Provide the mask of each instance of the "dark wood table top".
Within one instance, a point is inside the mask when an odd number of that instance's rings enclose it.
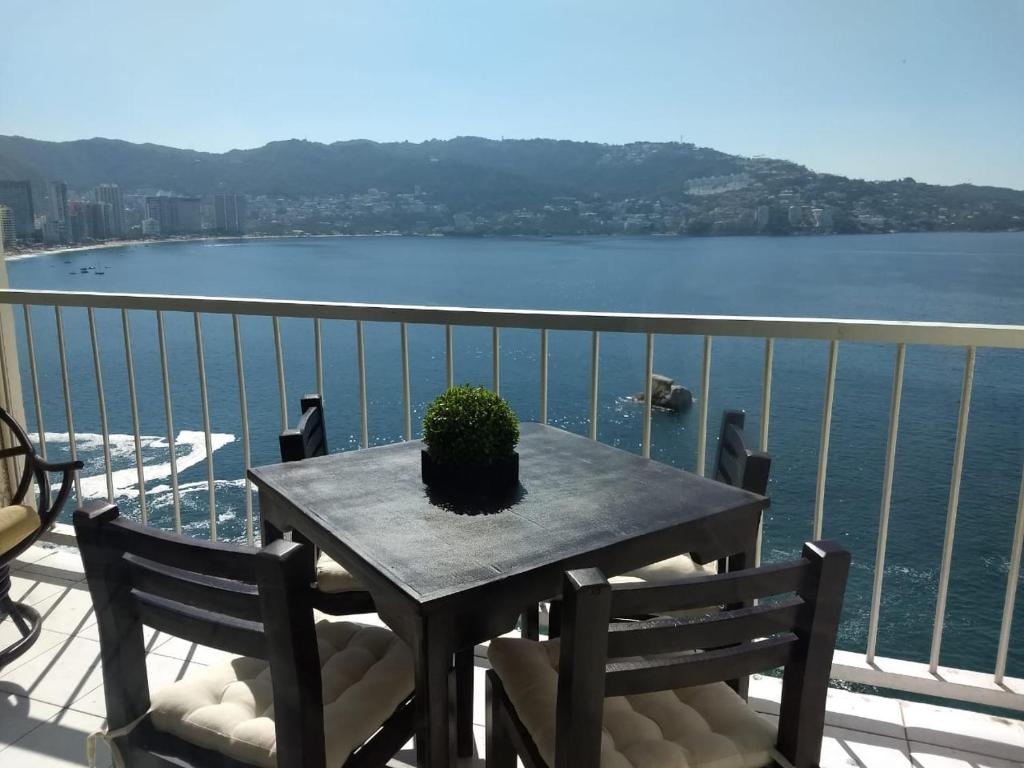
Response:
[[[520,488],[503,502],[488,504],[454,503],[429,491],[420,480],[420,441],[413,441],[251,469],[249,475],[260,491],[285,500],[319,527],[334,532],[352,554],[385,575],[408,596],[422,605],[585,553],[598,551],[627,539],[647,539],[725,510],[761,510],[767,499],[549,426],[524,422],[520,431]]]

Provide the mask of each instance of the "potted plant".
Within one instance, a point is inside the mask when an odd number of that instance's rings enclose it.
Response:
[[[421,469],[423,482],[435,490],[462,493],[499,495],[510,491],[518,485],[519,455],[514,451],[519,439],[519,424],[517,416],[505,400],[482,386],[475,387],[467,384],[450,388],[428,406],[423,423],[423,441],[426,447],[421,451]]]

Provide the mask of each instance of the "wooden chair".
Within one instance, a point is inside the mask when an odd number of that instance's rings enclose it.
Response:
[[[316,592],[313,603],[317,609],[332,615],[343,615],[373,612],[375,609],[371,595],[365,591],[350,572],[326,554],[316,554],[315,576]],[[322,398],[320,394],[309,394],[301,398],[301,416],[295,428],[283,431],[279,436],[281,462],[299,461],[325,455],[328,451],[326,428]],[[265,543],[281,537],[284,533],[269,525],[263,524],[263,539]],[[293,540],[303,540],[297,532],[292,532]],[[310,552],[316,552],[311,546]]]
[[[41,627],[41,617],[37,610],[26,604],[14,601],[10,596],[10,564],[36,542],[42,534],[50,528],[63,509],[72,488],[74,472],[84,465],[79,461],[50,463],[38,456],[33,445],[20,425],[4,410],[0,408],[0,461],[4,461],[18,473],[18,483],[9,505],[0,508],[0,623],[10,618],[21,637],[0,650],[0,669],[26,652],[37,641]],[[59,490],[51,502],[50,472],[62,472]],[[29,497],[34,479],[38,495],[37,506],[33,506]]]
[[[75,512],[74,525],[97,618],[110,740],[129,766],[236,768],[275,765],[303,768],[383,766],[414,733],[412,654],[406,645],[387,629],[334,620],[315,623],[302,543],[278,540],[259,550],[190,539],[121,520],[116,505],[102,501]],[[189,675],[149,696],[143,626],[243,656]]]
[[[730,410],[723,412],[714,467],[714,479],[762,495],[766,495],[771,463],[770,455],[748,448],[743,431],[745,411]],[[720,568],[724,571],[725,561],[699,563],[690,554],[682,554],[611,578],[611,583],[627,583],[632,582],[655,583],[716,573]],[[560,631],[561,607],[558,600],[553,600],[550,605],[548,637],[557,637]],[[523,621],[523,637],[537,640],[539,620],[531,616]]]
[[[811,768],[819,762],[830,668],[851,557],[832,542],[805,543],[800,560],[729,573],[704,575],[660,584],[610,584],[596,568],[567,572],[564,587],[565,618],[562,639],[542,642],[517,638],[492,640],[489,651],[492,668],[487,674],[487,768],[514,768],[517,754],[528,768],[591,768],[599,765],[686,766],[693,768],[724,765],[747,768],[781,764],[779,755],[797,768]],[[777,730],[721,680],[783,667],[782,694]],[[610,623],[612,616],[649,614],[762,600],[758,605],[686,618],[660,617],[644,621]]]

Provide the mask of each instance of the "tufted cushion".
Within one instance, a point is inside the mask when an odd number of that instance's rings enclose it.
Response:
[[[610,583],[647,582],[657,582],[704,575],[712,575],[717,573],[717,563],[713,562],[705,565],[699,565],[688,555],[684,554],[660,561],[609,579]]]
[[[717,563],[713,562],[705,565],[700,565],[693,561],[689,555],[684,554],[657,562],[609,579],[609,582],[617,584],[642,582],[651,583],[657,583],[698,576],[717,574]],[[705,608],[697,608],[665,612],[666,615],[684,618],[706,615],[709,611],[717,611],[719,607],[709,606]]]
[[[325,554],[321,554],[318,559],[316,573],[317,587],[320,592],[333,594],[337,593],[361,590],[362,586],[357,582],[354,576],[341,565]]]
[[[341,765],[354,749],[366,741],[413,691],[413,668],[411,652],[399,638],[387,629],[348,622],[323,620],[316,627],[322,676],[327,766]],[[268,664],[264,660],[240,657],[186,677],[153,695],[150,719],[155,729],[173,734],[189,742],[257,766],[278,766],[271,680]]]
[[[41,524],[40,517],[34,508],[22,505],[13,505],[0,508],[0,554],[8,552],[24,541],[29,536],[37,531]]]
[[[771,763],[776,734],[773,726],[755,712],[724,682],[694,687],[605,699],[603,721],[601,768],[760,768]],[[488,652],[492,667],[501,680],[511,702],[548,765],[554,765],[559,644],[557,640],[542,642],[512,638],[491,640]]]

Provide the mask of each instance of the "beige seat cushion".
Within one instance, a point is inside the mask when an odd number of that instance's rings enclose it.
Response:
[[[321,553],[318,559],[316,573],[317,587],[320,592],[331,594],[345,592],[362,590],[363,588],[356,580],[354,576],[341,565],[325,554]]]
[[[340,766],[354,749],[366,741],[414,690],[412,652],[396,635],[384,628],[340,621],[323,620],[316,627],[322,676],[327,766]],[[155,729],[173,734],[188,742],[258,766],[278,766],[271,680],[268,664],[264,660],[240,657],[187,677],[160,690],[152,698],[151,721]]]
[[[684,554],[657,562],[609,579],[612,584],[633,583],[656,583],[707,575],[717,574],[717,563],[713,562],[705,565],[699,565],[688,555]],[[695,608],[676,611],[667,611],[664,615],[686,618],[700,616],[720,610],[716,605],[703,608]]]
[[[776,734],[773,725],[756,713],[724,682],[695,687],[605,699],[600,768],[760,768],[771,763]],[[492,667],[501,680],[511,702],[548,765],[555,764],[558,640],[541,642],[514,638],[502,638],[490,641],[489,656]]]
[[[9,552],[38,530],[41,524],[40,517],[34,508],[22,505],[13,505],[0,508],[0,555]]]
[[[713,562],[705,565],[699,565],[688,555],[684,554],[660,561],[609,579],[610,583],[650,582],[655,583],[697,576],[717,574],[717,563]]]

